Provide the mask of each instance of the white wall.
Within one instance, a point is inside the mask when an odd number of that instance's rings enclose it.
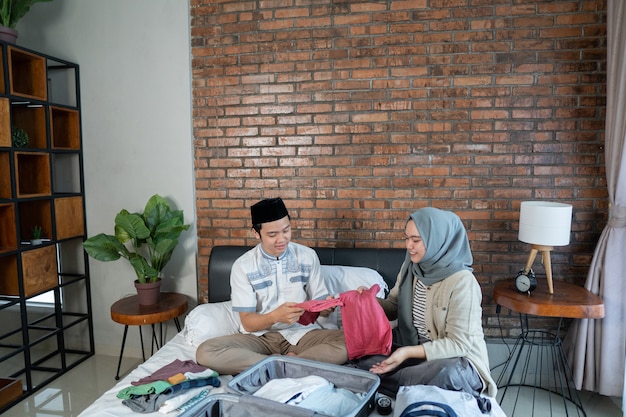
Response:
[[[157,193],[173,201],[177,208],[184,210],[186,223],[192,223],[192,228],[184,234],[172,260],[165,270],[164,290],[185,293],[195,303],[197,292],[195,206],[193,170],[193,144],[191,126],[191,104],[189,10],[188,0],[55,0],[50,3],[36,3],[18,25],[18,45],[79,64],[81,95],[87,227],[89,236],[102,232],[112,233],[115,214],[123,207],[131,211],[140,211],[149,197]],[[96,353],[118,355],[124,326],[111,322],[109,306],[121,297],[134,293],[134,272],[125,260],[106,263],[90,260]],[[139,340],[136,329],[131,328],[127,342],[131,354],[138,355]]]

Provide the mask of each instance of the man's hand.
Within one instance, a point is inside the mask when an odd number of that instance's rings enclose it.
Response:
[[[287,301],[271,312],[264,314],[249,312],[241,312],[239,313],[242,325],[245,330],[249,332],[253,332],[270,329],[275,324],[280,322],[281,323],[292,324],[298,321],[298,320],[305,310],[299,307],[295,307],[296,303]]]
[[[274,318],[275,322],[279,322],[287,324],[292,324],[298,321],[299,317],[306,311],[302,308],[296,307],[297,303],[293,302],[285,302],[277,308],[271,313]]]

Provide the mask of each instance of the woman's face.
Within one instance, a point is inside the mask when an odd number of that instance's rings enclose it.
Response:
[[[405,242],[408,253],[409,252],[411,261],[414,263],[419,263],[423,258],[425,256],[426,248],[422,239],[414,222],[411,218],[407,223],[405,229]]]

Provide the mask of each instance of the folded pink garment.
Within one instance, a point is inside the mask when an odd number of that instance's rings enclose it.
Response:
[[[356,359],[364,356],[377,354],[390,355],[392,342],[392,332],[390,323],[382,308],[376,299],[376,295],[380,288],[376,283],[370,289],[359,293],[355,290],[342,293],[339,298],[343,301],[342,314],[342,321],[348,355],[349,359]]]
[[[299,317],[298,323],[303,325],[307,325],[315,322],[319,316],[319,312],[331,308],[339,306],[344,306],[340,299],[334,299],[320,300],[311,300],[300,303],[295,306],[307,310]]]
[[[381,288],[375,283],[371,288],[360,293],[355,290],[344,292],[337,299],[321,300],[312,300],[297,304],[297,306],[306,309],[305,313],[297,321],[305,326],[316,321],[320,311],[339,306],[342,307],[342,325],[346,341],[346,345],[349,359],[354,359],[369,355],[380,354],[389,355],[391,351],[392,339],[392,333],[391,326],[382,308],[376,299],[376,295]]]

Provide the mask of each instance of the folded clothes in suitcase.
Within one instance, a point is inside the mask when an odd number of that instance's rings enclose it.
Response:
[[[233,393],[211,395],[197,405],[183,413],[178,417],[274,417],[279,416],[290,417],[327,416],[342,417],[364,417],[368,415],[373,407],[376,392],[380,384],[379,376],[363,370],[287,356],[270,356],[247,370],[234,377],[228,384],[228,389]],[[283,378],[290,378],[294,379],[308,377],[312,375],[323,378],[332,384],[335,388],[348,391],[358,395],[359,401],[351,411],[339,416],[294,405],[290,405],[260,397],[253,394],[270,381]]]

